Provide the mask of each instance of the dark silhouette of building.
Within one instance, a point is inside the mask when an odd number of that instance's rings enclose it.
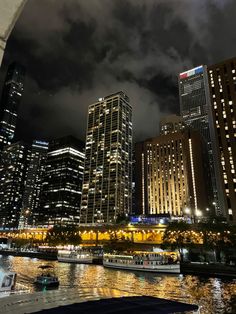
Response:
[[[49,142],[49,147],[47,157],[46,166],[42,190],[42,200],[37,217],[38,215],[38,220],[37,224],[46,225],[60,225],[64,226],[69,225],[74,225],[79,223],[79,215],[81,199],[84,164],[84,143],[72,136],[67,136],[62,138],[56,139]]]
[[[208,67],[209,83],[210,87],[211,109],[213,117],[213,122],[214,126],[216,150],[215,154],[216,158],[216,168],[218,172],[218,182],[219,190],[222,191],[223,205],[224,214],[225,214],[229,222],[236,222],[236,173],[235,175],[236,167],[236,58],[233,58]]]
[[[17,63],[12,63],[9,67],[6,76],[3,88],[1,101],[0,104],[0,152],[4,146],[12,143],[15,135],[15,131],[16,127],[18,110],[21,99],[23,94],[24,86],[25,68]]]

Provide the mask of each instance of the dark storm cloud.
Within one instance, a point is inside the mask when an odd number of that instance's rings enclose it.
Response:
[[[177,76],[179,72],[202,63],[210,64],[229,57],[236,55],[235,26],[234,12],[236,12],[236,2],[232,0],[96,0],[29,0],[9,40],[2,74],[8,62],[15,59],[25,64],[28,70],[25,93],[21,108],[18,132],[19,137],[35,136],[46,137],[58,136],[71,133],[84,139],[88,105],[100,97],[123,89],[130,97],[133,108],[135,138],[140,139],[157,135],[159,120],[163,114],[179,112],[177,81]]]

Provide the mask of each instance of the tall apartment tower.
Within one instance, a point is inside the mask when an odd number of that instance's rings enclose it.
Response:
[[[223,205],[225,209],[225,214],[229,222],[236,223],[236,173],[235,175],[236,167],[236,58],[233,58],[208,67],[209,80],[210,84],[210,89],[211,107],[213,115],[213,121],[215,133],[216,155],[218,158],[219,183],[223,192]]]
[[[12,63],[9,67],[6,76],[5,82],[3,88],[2,96],[0,104],[0,152],[5,145],[11,144],[15,134],[17,119],[18,108],[22,97],[23,91],[23,85],[25,74],[25,68],[17,63]]]
[[[28,167],[26,175],[24,191],[23,196],[23,201],[20,220],[19,225],[19,229],[24,229],[30,227],[35,226],[38,219],[38,215],[42,189],[42,183],[45,172],[46,161],[47,157],[48,146],[48,142],[34,140],[31,149],[29,153],[28,163]]]
[[[2,157],[0,167],[0,227],[5,229],[6,228],[18,228],[22,206],[23,200],[23,195],[25,179],[26,172],[28,161],[28,155],[29,153],[27,145],[22,142],[17,142],[5,147],[2,152]]]
[[[210,195],[213,191],[213,198],[210,202],[216,204],[216,210],[217,214],[222,214],[221,210],[222,208],[220,200],[219,186],[217,186],[216,170],[214,160],[214,145],[215,141],[214,136],[214,132],[210,107],[209,89],[207,67],[202,65],[185,72],[179,74],[179,80],[180,111],[185,123],[192,128],[198,131],[204,138],[206,145],[206,152],[205,158],[209,164],[209,175],[211,178],[211,183],[208,188]]]
[[[46,225],[60,225],[62,226],[75,225],[79,223],[79,215],[81,200],[84,165],[84,143],[72,136],[67,136],[62,138],[56,139],[49,142],[49,147],[47,157],[45,173],[43,181],[41,203],[37,217],[37,224]]]
[[[80,219],[81,224],[111,223],[115,222],[118,216],[128,215],[131,211],[132,207],[132,109],[129,103],[129,98],[122,92],[118,92],[100,99],[99,101],[89,106],[88,117],[84,177]]]
[[[184,128],[183,121],[175,116],[171,116],[161,121],[161,135],[136,144],[136,195],[138,214],[169,214],[172,216],[179,216],[188,215],[194,217],[200,213],[204,213],[209,204],[206,189],[206,183],[204,173],[204,164],[202,150],[202,139],[199,133],[189,128]]]

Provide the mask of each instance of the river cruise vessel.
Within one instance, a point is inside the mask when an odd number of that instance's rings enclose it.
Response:
[[[62,249],[58,251],[58,253],[57,258],[59,262],[73,263],[84,264],[94,264],[92,263],[98,264],[102,264],[103,252],[103,251],[102,247],[97,246],[95,247],[81,247],[71,250],[73,249]]]
[[[174,252],[135,252],[130,255],[116,255],[108,254],[104,255],[103,262],[104,267],[119,269],[140,271],[160,273],[165,273],[180,274],[180,264],[178,259],[178,255]]]
[[[89,252],[77,251],[63,250],[59,250],[58,253],[57,258],[59,262],[71,263],[84,264],[92,264],[93,262],[93,254]]]

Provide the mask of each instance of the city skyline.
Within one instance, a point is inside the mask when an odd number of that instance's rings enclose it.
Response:
[[[9,39],[0,75],[2,79],[10,60],[15,59],[21,61],[29,70],[26,91],[19,114],[18,138],[32,139],[37,138],[50,138],[72,134],[84,140],[86,127],[85,123],[88,105],[101,96],[123,89],[129,96],[134,110],[134,140],[141,140],[158,134],[159,119],[166,114],[179,112],[177,80],[178,74],[201,64],[212,64],[233,56],[236,51],[230,30],[234,22],[230,15],[235,4],[231,1],[206,1],[202,4],[190,4],[185,1],[177,8],[173,2],[151,1],[147,4],[143,2],[123,1],[119,4],[93,1],[94,10],[90,10],[84,1],[41,1],[39,6],[36,1],[28,1]],[[228,38],[219,37],[222,33],[218,32],[219,43],[226,41],[227,55],[215,39],[216,18],[224,20],[226,15],[220,13],[227,13],[227,23],[219,23],[228,30]],[[191,20],[182,13],[183,4],[187,12],[195,11],[202,14],[194,14]],[[109,27],[104,23],[105,19],[100,18],[102,14],[108,17],[111,22]],[[175,37],[185,35],[185,41],[176,41]],[[48,118],[52,113],[56,120],[51,122]],[[35,28],[31,27],[34,18],[37,22]],[[204,29],[206,21],[211,27]],[[128,25],[129,32],[124,31]],[[126,17],[122,14],[125,9]],[[132,19],[132,25],[128,19]],[[195,25],[199,23],[199,29]],[[79,118],[80,124],[76,123]]]
[[[10,313],[83,311],[125,313],[168,312],[235,313],[236,304],[236,81],[235,0],[9,0],[0,0],[0,258],[0,312]]]
[[[35,206],[45,208],[45,214],[48,215],[48,224],[50,225],[61,220],[73,221],[74,218],[83,223],[110,223],[115,222],[120,215],[128,216],[133,211],[131,203],[132,194],[131,189],[135,189],[131,182],[132,174],[132,157],[133,125],[132,112],[137,113],[137,103],[130,101],[129,95],[125,89],[118,93],[117,88],[112,94],[107,93],[109,89],[114,88],[112,80],[111,83],[106,85],[106,93],[99,95],[98,102],[94,102],[95,94],[91,95],[93,99],[92,105],[86,106],[88,113],[88,120],[83,118],[82,110],[77,117],[76,108],[73,108],[74,112],[73,117],[77,124],[76,131],[81,130],[86,120],[88,121],[87,128],[85,159],[85,165],[81,209],[79,204],[80,200],[76,200],[77,205],[75,213],[64,213],[69,216],[62,218],[58,213],[58,207],[67,202],[68,196],[61,197],[61,190],[68,189],[67,185],[71,185],[72,175],[63,174],[58,170],[64,162],[64,157],[51,166],[50,161],[50,151],[47,156],[48,169],[45,173],[45,178],[49,176],[41,186],[48,185],[42,198],[45,202],[39,199],[41,205]],[[172,180],[174,182],[176,179],[176,167],[183,170],[184,164],[175,165],[175,160],[164,170],[167,160],[171,159],[171,156],[178,159],[179,157],[190,161],[189,164],[186,160],[186,173],[181,175],[185,181],[181,187],[177,181],[173,185],[175,192],[170,186],[158,188],[156,182],[153,186],[152,191],[160,191],[159,198],[163,197],[165,199],[158,203],[155,197],[150,192],[148,210],[151,213],[171,213],[183,215],[185,207],[189,207],[196,212],[199,209],[197,203],[201,204],[201,201],[197,201],[196,193],[196,189],[194,181],[197,177],[195,171],[193,171],[196,166],[192,159],[199,157],[199,166],[197,171],[201,178],[199,182],[204,182],[203,175],[199,174],[205,172],[205,180],[212,179],[212,184],[208,184],[207,189],[208,196],[207,197],[200,193],[199,200],[202,198],[207,200],[202,202],[201,210],[204,210],[214,204],[216,210],[225,215],[229,212],[231,218],[234,207],[228,199],[228,201],[217,199],[217,195],[220,197],[222,193],[222,180],[227,181],[225,193],[228,195],[228,182],[225,178],[227,176],[223,169],[223,174],[219,172],[220,154],[222,164],[222,154],[226,154],[223,163],[228,162],[229,167],[228,171],[232,173],[230,166],[234,167],[234,162],[231,156],[226,162],[225,159],[229,157],[221,147],[222,138],[218,144],[217,130],[218,126],[213,126],[213,101],[214,95],[210,95],[209,86],[208,69],[212,67],[210,62],[205,65],[201,61],[201,65],[193,68],[188,68],[184,71],[178,73],[179,101],[175,101],[173,109],[174,113],[180,113],[183,119],[183,123],[191,127],[202,135],[203,139],[202,149],[194,153],[195,149],[191,146],[192,135],[185,133],[183,140],[181,132],[179,134],[180,138],[173,138],[172,140],[176,141],[176,152],[170,152],[168,139],[166,143],[164,134],[168,135],[169,122],[163,124],[163,129],[160,136],[158,130],[154,131],[150,137],[144,137],[144,143],[152,139],[157,139],[158,134],[159,135],[157,142],[151,144],[147,144],[147,161],[142,161],[142,177],[144,177],[143,167],[151,168],[147,181],[154,175],[153,183],[159,174],[161,176],[157,181],[162,181],[162,177],[166,177],[164,181]],[[14,106],[14,112],[11,114],[15,117],[13,122],[3,120],[4,125],[8,123],[11,133],[8,137],[12,140],[5,139],[3,144],[10,144],[17,141],[20,133],[15,137],[15,126],[17,121],[18,130],[27,128],[28,139],[35,140],[43,139],[40,136],[34,137],[34,132],[31,132],[18,116],[19,108],[19,101],[15,102],[15,95],[21,99],[25,93],[26,97],[30,96],[29,89],[23,94],[23,80],[20,76],[20,89],[14,85],[14,77],[11,73],[22,74],[14,64],[9,67],[6,78],[1,105],[1,109],[11,113],[6,96],[7,95]],[[40,133],[40,128],[44,128],[47,135],[47,121],[50,121],[50,129],[53,133],[57,131],[56,136],[50,138],[46,137],[51,143],[57,138],[61,138],[61,132],[67,132],[66,137],[70,134],[74,137],[74,126],[69,114],[58,104],[56,112],[49,114],[45,117],[41,126],[37,129],[36,117],[31,119],[36,131]],[[142,120],[138,127],[143,129],[143,137],[148,128],[152,123],[152,119],[157,120],[164,117],[168,117],[168,111],[159,111],[159,115],[153,113],[146,103],[144,109],[147,113],[149,120],[145,124],[146,116],[142,114]],[[54,68],[53,76],[58,80],[57,83],[40,81],[38,86],[44,88],[47,84],[55,90],[62,87],[60,80],[61,76],[58,73],[58,69]],[[61,175],[65,177],[64,186],[53,188],[54,180],[61,180]],[[178,116],[174,116],[172,112],[176,129],[172,134],[178,133],[178,127],[182,127]],[[224,127],[228,129],[228,123],[232,123],[234,129],[234,111],[232,107],[228,121]],[[159,144],[162,156],[162,144],[166,155],[163,160],[152,158],[155,154],[159,156]],[[70,128],[66,130],[62,121],[57,119],[57,114],[63,115],[63,121],[69,119],[69,124]],[[190,155],[183,158],[182,145],[182,140],[190,145],[183,145]],[[29,74],[26,80],[26,86],[30,79],[32,79],[33,67],[27,69]],[[228,92],[225,86],[219,85],[219,90],[224,94],[229,93],[229,87],[227,84]],[[52,204],[52,211],[57,212],[57,217],[51,216],[46,211]],[[24,218],[29,206],[22,206],[22,217]],[[154,164],[158,161],[163,164],[161,172]],[[166,174],[167,169],[173,169],[173,176],[168,177]],[[235,71],[233,63],[230,61],[235,59],[228,59],[220,62],[231,62],[231,68]],[[193,188],[187,185],[187,175],[191,177],[188,181],[193,183]],[[97,86],[103,81],[103,76],[93,84]],[[82,184],[82,175],[79,182],[81,186],[77,192],[81,194]],[[193,192],[189,197],[186,193],[186,185],[189,192],[192,188]],[[69,164],[62,167],[66,172],[70,170]],[[60,73],[66,75],[64,66],[61,66]],[[78,64],[74,63],[77,74],[82,74],[77,67]],[[233,106],[231,99],[234,95],[234,88],[230,97],[230,106]],[[25,141],[27,137],[22,135],[18,140]],[[12,91],[7,89],[9,84],[13,84]],[[155,76],[154,72],[159,69],[155,68],[150,73]],[[89,64],[84,64],[85,68],[89,71]],[[25,101],[22,101],[21,109],[25,107]],[[234,143],[230,146],[231,152],[234,150]],[[5,158],[6,163],[11,161],[6,155]],[[194,204],[188,201],[188,198],[194,199]],[[153,159],[153,168],[148,166]],[[49,201],[51,192],[56,192]],[[82,13],[82,7],[80,6],[77,11]],[[69,53],[68,49],[65,55],[65,61]],[[178,68],[172,71],[172,78]],[[236,191],[231,183],[232,193]],[[219,123],[217,113],[215,122]],[[56,3],[51,0],[49,6]],[[225,81],[229,81],[228,75],[225,71],[227,77]],[[215,197],[212,198],[212,187]],[[36,97],[40,99],[40,91]],[[142,178],[137,182],[141,185]],[[25,63],[25,58],[22,58],[22,63]],[[120,85],[125,85],[120,79]],[[223,128],[222,120],[219,126]],[[161,8],[160,2],[156,7]],[[226,138],[232,136],[227,133]],[[214,166],[217,171],[214,175]],[[143,5],[143,9],[149,10]],[[162,66],[166,63],[162,60]],[[80,91],[80,85],[76,86]],[[140,96],[138,91],[136,97]],[[168,200],[173,197],[175,200]],[[63,10],[67,7],[63,5]],[[146,14],[151,14],[147,10]],[[158,122],[155,126],[157,130]],[[145,61],[142,65],[146,66]],[[120,57],[117,54],[116,59]],[[234,86],[234,80],[231,85]],[[223,114],[225,117],[225,108]],[[53,113],[53,119],[50,118]],[[83,57],[88,54],[84,53]],[[6,147],[3,152],[7,151]],[[142,95],[146,95],[144,91]],[[22,14],[24,17],[24,10]],[[63,96],[61,100],[63,103]]]

